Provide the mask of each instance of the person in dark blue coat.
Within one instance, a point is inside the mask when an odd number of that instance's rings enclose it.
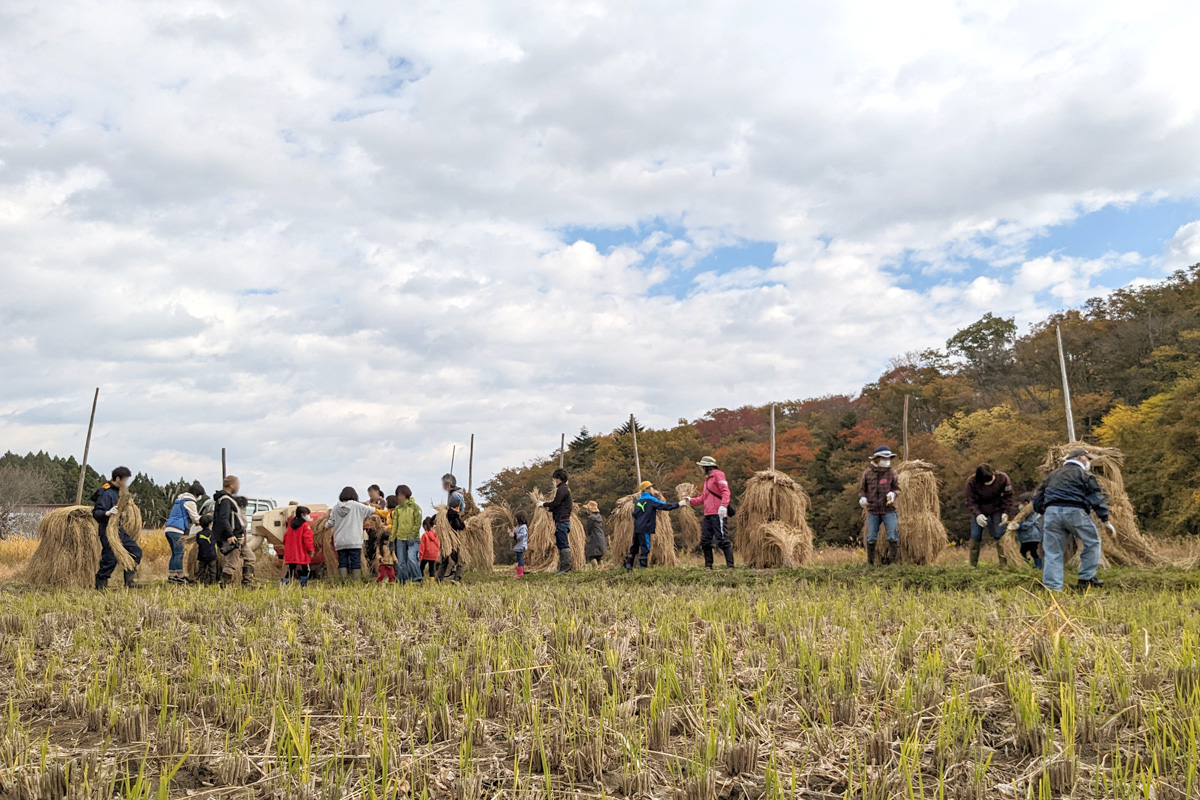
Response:
[[[644,480],[639,486],[639,496],[635,499],[633,507],[634,534],[633,541],[624,563],[626,571],[632,571],[636,562],[637,566],[643,569],[647,568],[651,544],[651,538],[656,532],[657,515],[658,511],[671,511],[680,507],[680,503],[667,503],[657,498],[651,493],[652,483]]]
[[[1035,511],[1043,515],[1043,586],[1055,592],[1063,588],[1064,547],[1074,537],[1082,543],[1077,588],[1103,587],[1103,582],[1096,575],[1102,556],[1102,542],[1090,515],[1095,514],[1111,534],[1116,534],[1106,499],[1096,477],[1090,472],[1091,460],[1086,447],[1076,447],[1070,451],[1064,464],[1049,475],[1040,486],[1033,501]]]
[[[128,467],[120,466],[112,471],[110,480],[104,483],[91,497],[93,504],[93,516],[98,523],[98,531],[101,544],[101,557],[95,579],[95,589],[100,590],[106,589],[110,577],[118,564],[117,559],[108,541],[107,532],[109,524],[117,525],[120,541],[136,563],[140,563],[142,555],[141,549],[137,543],[120,525],[118,505],[121,490],[125,488],[132,474]],[[133,588],[136,570],[124,570],[124,583],[127,588]]]

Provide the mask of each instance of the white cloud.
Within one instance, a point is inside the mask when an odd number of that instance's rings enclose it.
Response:
[[[666,2],[650,9],[601,3],[486,4],[454,2],[311,4],[202,0],[197,3],[52,4],[10,1],[0,13],[0,341],[7,355],[0,418],[5,448],[79,452],[91,386],[103,387],[94,463],[127,462],[164,478],[193,473],[212,483],[222,445],[251,490],[320,501],[347,483],[408,481],[428,496],[455,445],[478,433],[478,476],[555,448],[561,431],[614,428],[631,411],[658,425],[717,406],[856,389],[893,354],[935,345],[988,310],[1032,321],[1054,303],[1075,303],[1106,287],[1106,276],[1133,268],[1152,277],[1179,260],[1200,259],[1191,226],[1181,229],[1162,264],[1152,254],[1028,257],[1028,244],[1052,226],[1108,204],[1195,195],[1198,99],[1187,68],[1200,9],[1188,2],[967,2],[796,4]],[[721,273],[700,265],[719,248],[745,239],[779,244],[773,261]],[[635,228],[634,242],[610,249],[563,239],[562,228]],[[965,266],[981,260],[996,266],[980,277]]]

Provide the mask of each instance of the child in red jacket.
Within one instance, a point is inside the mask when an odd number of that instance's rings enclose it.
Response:
[[[293,577],[297,578],[302,588],[306,586],[310,575],[309,565],[315,549],[313,533],[310,523],[312,519],[310,509],[299,505],[284,531],[284,559],[288,570],[282,581],[283,586],[289,584]]]
[[[423,520],[422,526],[423,530],[420,540],[418,552],[422,576],[428,574],[429,578],[433,579],[440,552],[440,542],[435,527],[435,520],[432,516]]]

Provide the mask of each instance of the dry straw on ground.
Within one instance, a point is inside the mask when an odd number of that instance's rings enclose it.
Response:
[[[617,564],[623,564],[633,542],[634,536],[633,508],[637,495],[629,495],[619,499],[609,519],[610,542],[609,558]],[[675,566],[677,562],[674,531],[669,512],[659,511],[656,515],[656,532],[651,538],[651,547],[648,563],[652,566]],[[664,499],[660,493],[652,489],[651,493],[659,499]]]
[[[689,504],[684,504],[678,512],[679,528],[676,538],[677,550],[684,553],[692,553],[699,545],[702,533],[700,521],[694,508]],[[677,499],[681,502],[686,498],[695,496],[696,489],[693,483],[680,483],[676,488]]]
[[[908,564],[925,565],[934,564],[948,545],[948,535],[940,517],[940,502],[934,464],[920,460],[908,460],[900,463],[896,469],[900,489],[895,505],[898,517],[900,562]]]
[[[1068,453],[1077,446],[1087,449],[1091,462],[1091,469],[1107,499],[1111,514],[1110,519],[1116,529],[1116,535],[1111,534],[1099,520],[1094,519],[1101,538],[1105,560],[1115,564],[1127,566],[1167,566],[1170,562],[1140,530],[1130,501],[1125,491],[1122,472],[1124,457],[1120,450],[1076,442],[1071,444],[1051,448],[1041,469],[1046,475],[1063,464]]]
[[[60,588],[93,588],[101,552],[97,523],[92,516],[91,506],[73,506],[54,510],[41,519],[38,528],[38,547],[26,565],[21,581],[37,586]]]
[[[784,472],[765,470],[756,473],[748,480],[738,508],[734,533],[734,544],[747,566],[764,568],[804,566],[810,562],[813,554],[813,535],[806,518],[809,505],[809,497],[802,487]]]

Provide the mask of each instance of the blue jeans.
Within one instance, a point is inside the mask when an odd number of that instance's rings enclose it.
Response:
[[[570,522],[556,522],[555,529],[555,534],[556,546],[558,550],[568,549],[570,546],[569,538],[570,528]]]
[[[881,524],[885,527],[887,540],[891,542],[898,542],[898,517],[895,511],[884,514],[867,513],[867,543],[876,544]]]
[[[164,533],[171,547],[171,554],[168,567],[169,573],[176,574],[182,574],[184,567],[184,549],[181,543],[181,540],[184,534],[178,531],[166,529]]]
[[[412,540],[397,540],[393,543],[397,562],[397,578],[402,584],[409,581],[420,582],[422,578],[419,555],[419,539]]]
[[[525,567],[525,551],[515,551],[516,561],[516,565],[520,567]]]
[[[337,551],[339,569],[346,569],[350,571],[358,570],[362,569],[362,548],[356,548],[354,549],[343,549]]]
[[[1063,587],[1063,546],[1074,536],[1082,543],[1081,564],[1078,575],[1080,580],[1090,580],[1095,577],[1102,552],[1100,538],[1090,515],[1083,509],[1066,506],[1050,506],[1044,513],[1043,541],[1044,559],[1042,584],[1048,589],[1060,591]]]
[[[1006,531],[1006,526],[1001,521],[1002,513],[995,513],[988,516],[987,521],[987,529],[989,534],[993,540],[998,540],[1002,538]],[[970,537],[971,541],[978,542],[982,541],[983,529],[979,524],[976,517],[973,516],[971,520],[971,530]]]

